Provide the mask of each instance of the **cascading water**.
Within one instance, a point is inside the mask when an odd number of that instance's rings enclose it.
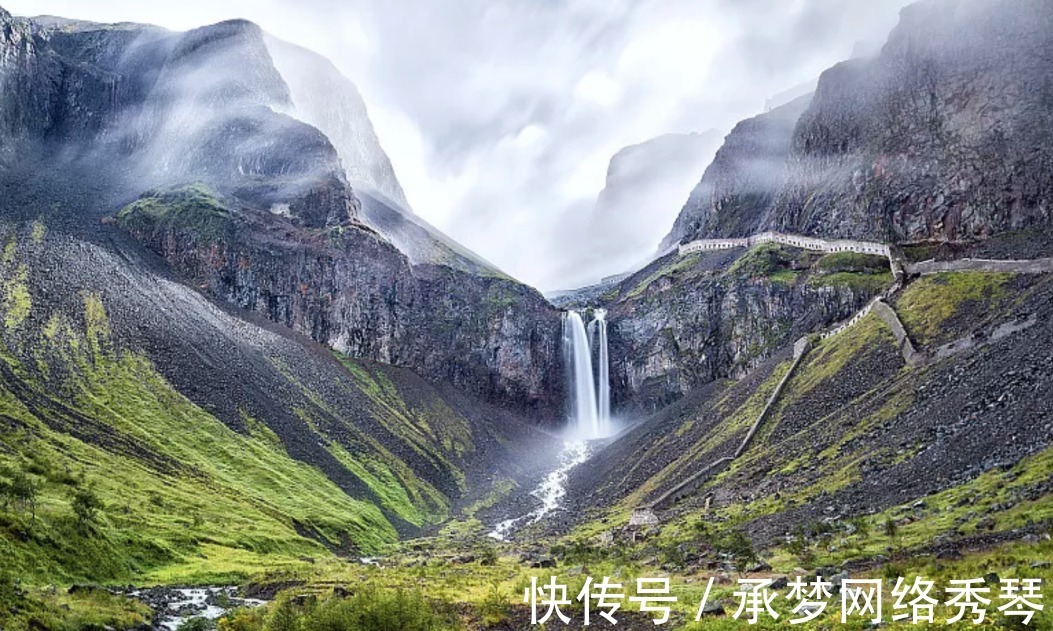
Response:
[[[609,362],[608,357],[606,311],[596,310],[587,330],[580,313],[573,311],[566,312],[564,322],[564,355],[569,368],[571,403],[570,409],[572,426],[576,435],[581,438],[591,439],[607,437],[611,432],[610,409]],[[598,346],[597,361],[593,362],[593,345]]]
[[[598,372],[597,385],[598,419],[601,436],[606,436],[610,434],[611,427],[610,418],[610,394],[609,367],[606,314],[606,310],[596,310],[594,321],[598,330]]]
[[[588,337],[581,315],[573,310],[565,313],[564,328],[564,349],[572,368],[570,372],[573,416],[572,421],[577,432],[581,437],[590,438],[598,437],[600,430],[596,392],[594,384],[591,351]]]
[[[571,394],[571,438],[566,441],[557,467],[542,479],[531,495],[539,504],[532,512],[502,521],[494,526],[488,536],[503,541],[523,526],[537,523],[559,508],[566,491],[566,485],[570,471],[585,461],[591,453],[588,439],[604,438],[611,435],[609,371],[606,312],[598,309],[587,328],[580,313],[571,310],[564,315],[563,351],[568,377],[568,390]],[[597,345],[597,362],[593,362],[593,345]]]

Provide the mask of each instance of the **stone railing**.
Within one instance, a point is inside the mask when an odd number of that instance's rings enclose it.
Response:
[[[731,249],[741,247],[747,248],[766,243],[777,243],[819,252],[832,253],[845,251],[884,256],[891,259],[891,250],[889,245],[884,243],[841,239],[832,240],[813,237],[775,232],[770,231],[743,238],[706,239],[693,241],[679,246],[679,254],[684,255],[696,252]]]
[[[819,334],[820,339],[824,340],[840,333],[857,323],[869,314],[873,309],[876,303],[882,299],[880,297],[872,300],[851,318],[836,325],[832,328],[825,331]]]
[[[949,272],[972,271],[999,273],[1013,273],[1036,274],[1049,273],[1053,272],[1053,258],[1048,258],[1028,260],[997,260],[964,258],[955,260],[943,261],[930,260],[918,263],[904,263],[904,269],[911,276],[928,275]]]
[[[756,419],[732,456],[723,457],[713,462],[667,491],[654,501],[637,509],[641,515],[648,513],[653,514],[653,510],[660,508],[667,503],[674,502],[695,489],[711,474],[724,465],[729,463],[741,456],[749,446],[757,432],[779,399],[783,391],[811,346],[811,340],[807,337],[802,337],[795,343],[793,361],[789,368],[771,394],[765,406]]]

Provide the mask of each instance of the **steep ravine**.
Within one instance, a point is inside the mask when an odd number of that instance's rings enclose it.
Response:
[[[849,317],[890,284],[892,277],[881,258],[824,256],[791,248],[762,246],[747,253],[743,249],[663,257],[627,279],[593,303],[608,308],[613,406],[619,415],[651,413],[675,401],[696,388],[719,379],[743,377],[778,350],[801,336]]]

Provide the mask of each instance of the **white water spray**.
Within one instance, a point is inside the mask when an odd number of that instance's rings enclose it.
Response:
[[[505,520],[497,524],[487,536],[503,542],[518,528],[537,523],[554,511],[559,510],[561,501],[566,494],[566,485],[570,471],[588,458],[590,452],[587,443],[583,441],[566,441],[558,466],[545,477],[531,494],[539,502],[539,506],[529,513],[520,517]]]
[[[596,310],[594,322],[598,330],[598,367],[597,390],[599,428],[602,436],[607,436],[611,433],[610,412],[610,394],[609,367],[606,314],[606,310]]]
[[[569,378],[571,426],[576,436],[586,439],[603,438],[611,434],[610,409],[609,365],[607,346],[607,328],[604,311],[598,310],[587,330],[580,314],[574,311],[566,312],[564,322],[564,352]],[[593,344],[598,344],[598,357],[594,370],[593,355]]]

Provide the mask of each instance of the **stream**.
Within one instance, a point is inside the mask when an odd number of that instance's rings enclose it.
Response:
[[[160,587],[139,589],[127,592],[127,596],[137,599],[151,607],[154,611],[153,628],[174,631],[191,619],[200,618],[212,621],[216,620],[229,611],[243,607],[254,607],[266,604],[264,600],[237,597],[237,587],[202,587],[188,588]]]
[[[566,494],[566,485],[570,471],[587,460],[590,454],[588,442],[574,440],[565,442],[557,468],[546,475],[531,494],[540,503],[535,509],[527,514],[500,522],[488,533],[489,537],[499,541],[505,541],[516,529],[536,523],[560,507],[560,502]]]

